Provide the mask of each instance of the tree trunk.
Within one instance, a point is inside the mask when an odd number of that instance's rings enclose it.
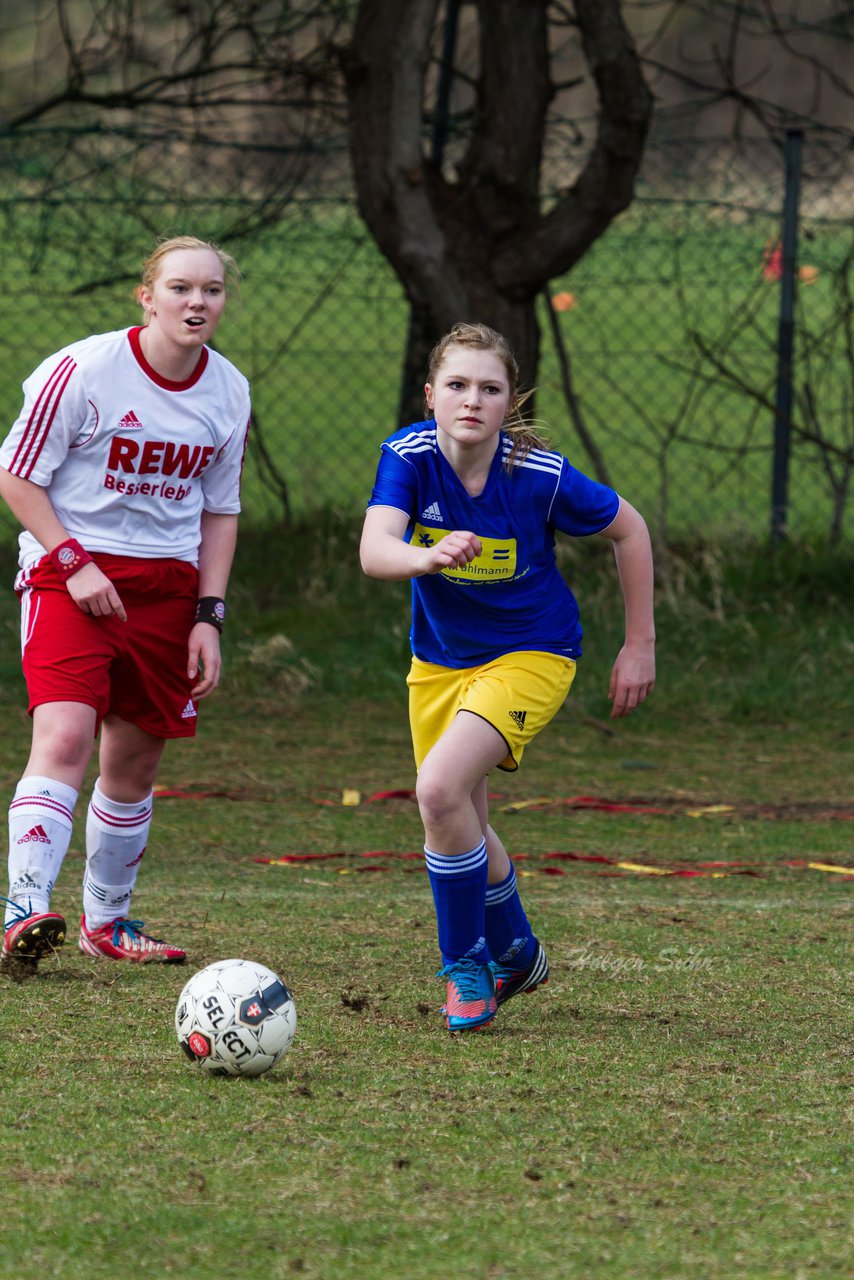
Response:
[[[553,92],[549,69],[547,0],[477,0],[480,48],[475,117],[462,163],[453,177],[447,176],[426,156],[425,85],[431,39],[439,12],[439,0],[360,0],[352,41],[345,56],[351,154],[360,212],[401,281],[413,311],[407,343],[401,399],[401,421],[423,417],[423,386],[429,349],[458,320],[480,320],[500,330],[514,347],[524,386],[535,383],[539,357],[539,333],[535,307],[537,294],[552,277],[569,269],[630,201],[651,113],[651,98],[620,14],[619,0],[574,0],[582,44],[600,99],[600,118],[588,161],[574,186],[545,216],[541,210],[540,172],[548,106]]]

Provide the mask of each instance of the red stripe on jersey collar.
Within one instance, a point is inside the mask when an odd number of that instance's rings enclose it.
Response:
[[[171,391],[182,391],[190,388],[196,384],[201,377],[208,363],[209,355],[208,349],[203,345],[197,365],[188,379],[181,381],[173,381],[165,378],[154,369],[145,358],[140,341],[141,326],[131,328],[128,332],[128,337],[134,356],[145,374],[161,388]]]

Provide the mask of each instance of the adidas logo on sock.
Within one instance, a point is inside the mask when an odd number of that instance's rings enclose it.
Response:
[[[501,964],[511,965],[513,960],[523,948],[529,940],[528,936],[515,938],[509,948],[498,959]]]
[[[106,902],[107,892],[105,888],[93,881],[87,876],[84,887],[84,891],[98,900],[103,903]]]
[[[18,840],[17,844],[21,844],[33,842],[50,843],[50,838],[39,823]]]
[[[122,417],[118,424],[118,429],[123,430],[141,430],[143,425],[133,410],[131,410]]]
[[[526,711],[510,711],[509,714],[519,729],[523,729],[525,724],[526,716]]]
[[[181,718],[193,718],[197,716],[197,712],[192,700],[189,700],[184,709],[181,715]]]
[[[11,892],[16,893],[22,893],[29,890],[37,889],[40,887],[38,881],[29,873],[24,871],[11,886]]]
[[[421,519],[442,521],[443,519],[438,503],[434,502],[427,506],[421,514]]]

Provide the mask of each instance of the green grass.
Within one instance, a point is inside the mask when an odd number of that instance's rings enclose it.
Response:
[[[759,535],[768,528],[778,289],[761,278],[762,248],[777,232],[772,218],[758,216],[741,225],[716,212],[637,205],[616,223],[568,277],[552,282],[552,292],[573,291],[578,305],[558,317],[583,418],[606,460],[612,482],[671,538]],[[351,210],[315,206],[295,210],[275,228],[234,247],[245,275],[241,300],[232,302],[216,341],[251,380],[258,435],[248,452],[244,491],[247,515],[258,525],[273,522],[282,505],[265,472],[260,440],[287,486],[292,509],[299,516],[333,504],[350,515],[363,510],[374,478],[380,442],[395,428],[408,310],[401,287]],[[138,314],[130,296],[138,264],[152,241],[149,228],[118,220],[114,201],[103,209],[88,203],[39,209],[44,225],[24,206],[5,206],[7,251],[0,275],[10,303],[0,329],[8,353],[0,379],[0,402],[9,423],[20,408],[20,383],[38,360],[72,339],[132,323]],[[821,430],[842,447],[847,427],[845,331],[838,294],[847,239],[840,227],[819,227],[808,248],[820,276],[800,293],[797,343],[798,413],[803,409],[807,373]],[[827,536],[831,507],[827,476],[815,449],[795,443],[792,467],[790,525],[799,538]],[[584,471],[592,468],[569,419],[546,315],[541,302],[542,355],[536,411],[554,444]],[[709,359],[697,358],[696,334],[766,401],[765,408],[719,379]],[[229,206],[197,209],[194,230],[218,236]],[[103,233],[89,252],[80,250],[103,223]],[[90,290],[88,281],[119,279]]]
[[[614,568],[590,550],[568,559],[588,623],[588,650],[570,701],[512,776],[496,774],[493,818],[515,856],[526,905],[552,960],[553,982],[503,1009],[493,1032],[451,1040],[436,1015],[441,996],[429,889],[419,863],[391,856],[420,848],[418,812],[410,800],[368,801],[375,791],[413,786],[405,712],[405,588],[365,581],[353,570],[354,528],[333,520],[276,537],[243,539],[227,636],[225,685],[205,709],[197,742],[170,744],[159,781],[168,787],[228,790],[234,799],[161,799],[134,907],[160,933],[188,945],[190,970],[142,970],[89,962],[70,945],[32,981],[0,987],[0,1062],[5,1236],[0,1275],[62,1274],[64,1280],[100,1280],[128,1268],[154,1276],[221,1275],[328,1280],[527,1280],[531,1275],[583,1280],[770,1280],[848,1275],[851,1243],[844,1090],[850,1036],[849,879],[784,862],[851,862],[851,824],[826,812],[851,807],[851,687],[826,675],[840,669],[851,632],[850,566],[793,547],[785,560],[688,554],[661,564],[659,688],[639,716],[611,724],[603,691],[619,628]],[[296,1042],[283,1064],[257,1081],[208,1079],[180,1055],[172,1027],[175,1002],[189,971],[230,954],[268,962],[293,988],[300,1018]],[[10,797],[29,738],[14,650],[14,600],[2,598],[0,781]],[[755,874],[688,879],[635,874],[608,864],[546,859],[554,851],[659,865],[749,861]],[[668,804],[670,813],[641,815],[572,810],[553,802],[578,794]],[[81,822],[54,898],[72,921],[80,908]],[[345,856],[275,867],[253,858],[328,852]],[[514,801],[550,799],[548,808],[507,810]],[[692,818],[688,810],[718,803],[731,810]],[[339,804],[344,787],[361,792],[359,806]],[[777,816],[756,817],[756,804],[775,805]]]

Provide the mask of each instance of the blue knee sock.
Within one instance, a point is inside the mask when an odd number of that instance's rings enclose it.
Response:
[[[526,969],[533,959],[537,944],[518,894],[515,871],[511,864],[510,872],[501,883],[486,886],[485,934],[489,950],[492,957],[515,968]]]
[[[485,897],[487,877],[487,855],[483,839],[472,851],[458,855],[445,855],[433,852],[425,846],[425,857],[436,910],[439,943],[443,964],[447,965],[467,956],[484,963],[489,963],[490,955],[485,943]]]

